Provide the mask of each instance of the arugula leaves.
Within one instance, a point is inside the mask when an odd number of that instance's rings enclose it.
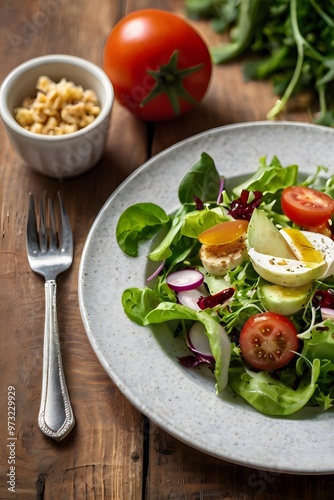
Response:
[[[229,31],[231,41],[211,48],[214,63],[219,64],[225,63],[248,51],[248,58],[243,67],[245,78],[253,80],[272,80],[274,91],[280,98],[268,113],[268,119],[272,119],[283,110],[292,96],[301,95],[306,92],[316,98],[316,109],[312,111],[313,104],[311,98],[307,105],[310,109],[315,123],[328,126],[334,126],[334,50],[333,40],[334,20],[334,4],[325,0],[204,0],[185,0],[186,11],[190,17],[210,18],[213,22],[213,29],[220,32]],[[232,10],[234,15],[226,15]]]

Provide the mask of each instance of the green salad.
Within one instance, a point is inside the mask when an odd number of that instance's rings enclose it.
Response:
[[[116,230],[117,242],[125,253],[134,259],[143,240],[152,240],[151,249],[147,257],[156,264],[156,271],[147,278],[146,286],[123,290],[122,305],[128,318],[142,326],[167,322],[172,325],[175,337],[182,336],[190,354],[178,359],[184,369],[195,370],[200,366],[206,366],[214,373],[217,394],[229,388],[260,412],[275,416],[291,415],[307,405],[324,411],[332,408],[334,399],[334,244],[332,236],[332,218],[334,211],[334,176],[327,176],[327,167],[317,166],[313,175],[306,177],[298,165],[283,166],[278,158],[260,158],[253,175],[237,180],[226,178],[217,171],[213,158],[204,152],[180,182],[178,193],[180,205],[175,213],[167,214],[164,209],[153,203],[138,203],[127,208],[120,216]]]

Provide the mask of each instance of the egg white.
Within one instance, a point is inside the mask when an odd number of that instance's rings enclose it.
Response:
[[[326,259],[319,263],[305,262],[298,260],[288,259],[262,254],[258,252],[253,248],[249,248],[248,254],[255,270],[263,279],[275,284],[288,287],[297,287],[305,285],[324,276],[328,268]]]

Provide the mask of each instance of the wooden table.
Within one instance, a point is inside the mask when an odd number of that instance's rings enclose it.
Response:
[[[204,499],[247,500],[251,499],[318,500],[333,498],[334,476],[297,476],[267,472],[231,464],[206,455],[178,441],[151,423],[128,402],[109,378],[98,361],[87,339],[80,316],[78,300],[78,268],[85,239],[100,208],[119,184],[147,159],[178,141],[205,130],[230,123],[264,120],[275,99],[270,85],[263,83],[244,83],[239,62],[233,62],[228,65],[214,68],[212,81],[207,94],[200,106],[189,114],[179,119],[149,127],[115,103],[107,148],[104,158],[94,169],[79,177],[61,182],[41,176],[27,167],[13,151],[1,123],[0,128],[0,194],[1,200],[0,287],[1,355],[0,360],[1,456],[0,499],[15,498],[24,500],[95,499]],[[44,313],[44,292],[41,279],[29,269],[26,256],[25,241],[28,193],[47,190],[52,197],[60,188],[74,229],[75,255],[72,269],[59,278],[59,318],[64,367],[77,424],[71,434],[64,442],[57,443],[46,438],[36,426],[40,395]],[[101,66],[103,45],[111,28],[127,12],[145,7],[163,8],[184,15],[182,0],[101,0],[94,2],[87,0],[2,0],[0,4],[0,81],[18,64],[33,57],[50,53],[67,53],[83,57]],[[15,494],[8,491],[7,402],[9,385],[14,387],[16,397]],[[195,22],[210,44],[218,43],[220,39],[206,22]],[[291,120],[307,120],[307,114],[293,110],[283,118]]]

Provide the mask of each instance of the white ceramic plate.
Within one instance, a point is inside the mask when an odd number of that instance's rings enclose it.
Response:
[[[84,248],[79,273],[79,298],[82,317],[88,337],[99,360],[111,378],[132,404],[161,428],[185,443],[206,453],[237,464],[273,471],[303,474],[319,474],[334,473],[334,413],[304,410],[288,418],[275,418],[264,416],[228,393],[219,398],[215,393],[214,381],[204,373],[183,368],[175,358],[184,351],[183,345],[175,342],[167,325],[140,327],[129,320],[123,312],[121,301],[122,291],[128,287],[144,286],[150,271],[147,259],[148,245],[142,246],[139,258],[130,258],[122,253],[116,242],[115,229],[119,217],[125,208],[137,202],[156,202],[169,214],[179,206],[177,191],[181,179],[204,151],[212,156],[220,173],[230,178],[254,172],[260,157],[265,155],[269,161],[276,154],[284,166],[297,162],[302,172],[313,173],[317,165],[325,165],[334,173],[334,130],[309,124],[278,122],[257,122],[227,126],[211,130],[183,141],[157,155],[132,174],[112,195],[103,207],[91,229]]]

